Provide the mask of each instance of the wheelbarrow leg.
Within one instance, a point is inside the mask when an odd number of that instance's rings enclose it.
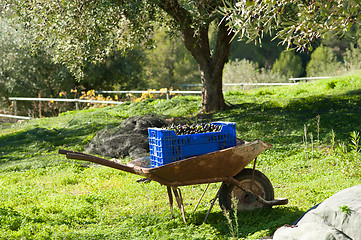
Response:
[[[218,190],[215,197],[211,200],[211,205],[207,213],[203,222],[204,223],[205,223],[214,205],[216,201],[219,196],[220,190],[222,188],[218,189]],[[224,184],[223,182],[222,185]]]
[[[179,208],[182,214],[183,220],[185,224],[186,222],[186,221],[184,209],[183,200],[180,189],[178,188],[173,188],[173,191]]]
[[[173,219],[173,198],[171,190],[171,189],[172,188],[167,186],[167,190],[169,199],[170,210],[171,216],[170,218]]]
[[[197,204],[192,213],[193,214],[194,214],[199,205],[207,190],[210,184],[211,183],[208,183],[201,196]]]

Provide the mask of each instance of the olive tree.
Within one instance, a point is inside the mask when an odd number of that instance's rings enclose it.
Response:
[[[238,0],[236,3],[229,1],[228,5],[221,10],[224,15],[228,25],[235,31],[240,33],[242,38],[247,38],[250,40],[257,40],[261,41],[262,37],[265,32],[270,32],[277,38],[282,39],[281,43],[292,49],[306,52],[312,49],[312,42],[320,38],[326,38],[331,35],[335,35],[339,37],[350,37],[356,44],[360,34],[358,30],[361,16],[361,0],[256,0]]]
[[[53,97],[57,96],[60,90],[70,90],[74,85],[73,79],[65,67],[60,64],[54,64],[48,54],[40,49],[34,54],[30,54],[27,44],[23,40],[25,35],[20,26],[11,27],[8,20],[9,19],[0,17],[0,53],[1,57],[0,62],[0,99],[10,105],[9,97],[21,96],[26,97],[42,95]],[[62,89],[63,85],[67,87],[67,89]]]
[[[25,27],[32,35],[31,42],[37,44],[46,44],[52,51],[55,60],[66,64],[78,78],[82,78],[82,66],[88,62],[100,62],[107,55],[116,50],[125,50],[137,45],[145,47],[152,45],[153,26],[162,25],[168,27],[170,33],[179,32],[182,36],[184,45],[197,61],[203,86],[202,93],[202,105],[204,111],[210,111],[226,108],[222,92],[222,72],[229,55],[230,45],[235,33],[239,33],[240,39],[261,40],[264,32],[268,32],[278,38],[289,48],[294,48],[301,51],[312,50],[312,42],[316,39],[327,36],[328,34],[347,35],[357,39],[359,33],[357,29],[361,13],[360,0],[204,0],[200,1],[192,0],[64,0],[34,0],[30,1],[16,0],[4,0],[14,15],[19,16]],[[208,34],[212,22],[216,27],[217,37],[213,48],[210,43]]]
[[[170,34],[180,33],[185,46],[197,62],[203,86],[202,95],[202,102],[203,110],[207,112],[222,109],[226,107],[222,91],[222,73],[224,65],[228,58],[230,51],[230,45],[234,34],[227,26],[227,21],[217,9],[225,4],[223,0],[204,0],[200,1],[190,0],[64,0],[34,0],[30,1],[16,0],[6,0],[7,5],[32,36],[29,39],[35,46],[39,44],[46,45],[51,51],[55,61],[65,63],[69,68],[80,80],[83,76],[82,67],[89,62],[99,62],[112,52],[130,49],[136,46],[147,47],[152,45],[152,38],[155,26],[162,26],[167,27]],[[217,37],[213,48],[210,43],[209,30],[212,23],[216,27]]]

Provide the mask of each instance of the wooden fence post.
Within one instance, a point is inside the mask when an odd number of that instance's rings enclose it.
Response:
[[[14,113],[16,117],[17,115],[17,104],[16,100],[13,100],[14,106]]]
[[[43,102],[39,101],[39,118],[43,117],[42,116],[41,111],[42,113],[42,103]],[[39,92],[38,97],[39,98],[41,98],[41,94]]]

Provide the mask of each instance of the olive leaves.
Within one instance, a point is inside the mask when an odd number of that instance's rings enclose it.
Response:
[[[264,32],[270,32],[276,38],[281,39],[281,44],[285,45],[289,48],[305,52],[312,50],[312,42],[320,38],[327,38],[328,35],[333,34],[343,37],[348,36],[356,41],[360,33],[357,31],[361,17],[360,0],[310,0],[306,1],[300,0],[266,0],[262,1],[240,0],[235,4],[231,4],[235,1],[228,1],[228,4],[220,10],[224,17],[229,23],[228,26],[239,33],[241,39],[256,40],[261,41]]]

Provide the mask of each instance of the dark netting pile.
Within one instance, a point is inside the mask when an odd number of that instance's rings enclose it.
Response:
[[[132,158],[137,158],[145,156],[149,152],[148,131],[148,127],[160,127],[167,126],[168,122],[165,120],[155,116],[150,116],[140,117],[134,116],[136,117],[130,117],[123,121],[121,125],[115,128],[110,128],[99,131],[91,141],[86,148],[86,152],[114,158],[120,158],[125,156],[129,156]]]

